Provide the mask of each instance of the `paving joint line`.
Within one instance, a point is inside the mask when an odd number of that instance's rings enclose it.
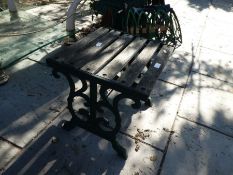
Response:
[[[221,51],[211,48],[201,45],[199,46],[202,48],[209,49],[210,50],[224,54],[231,55],[232,57],[233,54],[233,53],[232,53]]]
[[[46,67],[49,67],[46,65],[47,64],[36,60],[34,60],[30,58],[24,58],[34,62]]]
[[[175,118],[172,125],[171,130],[172,131],[174,130],[174,126],[175,126],[176,119],[178,116],[178,112],[180,108],[182,100],[183,100],[183,98],[185,91],[186,88],[191,74],[192,72],[192,67],[193,69],[195,54],[197,53],[197,49],[194,54],[194,50],[192,46],[192,60],[189,70],[188,78],[187,79],[184,87],[183,90],[179,104],[177,110]],[[161,174],[164,163],[167,153],[170,143],[172,136],[174,132],[171,132],[168,138],[167,143],[164,150],[164,154],[163,154],[161,162],[159,166],[159,168],[157,174],[158,175],[160,175]],[[197,45],[197,48],[200,47],[200,42],[203,34],[204,28],[205,30],[207,19],[208,19],[209,11],[208,13],[205,20],[204,26],[202,31],[202,35],[201,35]]]
[[[136,141],[138,141],[153,148],[163,153],[164,153],[164,150],[153,145],[144,141],[133,136],[129,134],[122,131],[119,131],[120,134],[121,132],[121,134],[131,138],[132,139]]]
[[[233,138],[233,136],[224,132],[217,129],[211,127],[207,125],[203,124],[199,122],[194,121],[190,119],[183,117],[179,115],[177,115],[178,117],[188,121],[196,124],[211,130],[224,135],[228,137]]]
[[[183,89],[185,88],[185,85],[178,85],[174,83],[164,80],[159,78],[158,80],[163,82],[166,83],[170,84]]]
[[[159,164],[159,168],[158,171],[156,175],[160,175],[161,174],[165,159],[167,154],[168,148],[170,144],[170,142],[172,138],[172,135],[175,133],[173,132],[174,128],[176,119],[176,116],[175,118],[172,125],[170,134],[169,135],[165,148],[163,154],[160,165]]]
[[[11,145],[21,150],[23,149],[23,148],[12,142],[8,140],[1,136],[0,137],[0,141],[2,141],[6,142]]]
[[[220,79],[216,77],[206,74],[196,71],[192,70],[193,73],[196,73],[201,75],[204,76],[208,77],[212,79],[221,81],[229,84],[233,85],[233,83],[225,80]]]

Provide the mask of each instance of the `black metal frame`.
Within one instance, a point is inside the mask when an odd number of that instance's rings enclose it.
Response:
[[[149,106],[150,102],[148,97],[131,88],[126,87],[122,85],[118,82],[111,80],[104,79],[80,70],[75,70],[71,67],[66,65],[65,64],[61,65],[54,61],[48,59],[47,62],[53,69],[53,75],[57,78],[61,77],[57,74],[59,73],[63,74],[69,82],[70,90],[69,95],[67,99],[69,112],[71,113],[72,117],[70,121],[65,121],[62,126],[66,130],[70,130],[77,126],[78,126],[91,132],[111,142],[113,148],[122,158],[127,159],[127,154],[125,149],[117,142],[116,138],[117,134],[120,130],[121,126],[121,118],[118,107],[120,100],[127,98],[132,99],[135,103],[131,106],[134,108],[140,108],[141,104],[140,100],[144,100]],[[115,118],[115,127],[110,126],[108,120],[103,117],[96,117],[97,111],[102,111],[102,107],[108,108],[111,111]],[[73,107],[73,102],[75,97],[81,97],[86,101],[85,105],[89,107],[89,111],[85,109],[79,109],[79,114],[85,116],[85,119],[79,117],[75,111]],[[108,99],[108,98],[107,89],[113,89],[121,93],[114,98],[111,104]],[[74,81],[71,75],[77,77],[82,83],[82,87],[76,90]],[[97,86],[100,86],[99,93],[100,97],[101,97],[99,101],[97,101],[98,90]],[[90,93],[88,97],[85,93],[89,87]]]

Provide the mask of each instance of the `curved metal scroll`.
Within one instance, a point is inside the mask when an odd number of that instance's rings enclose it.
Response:
[[[74,97],[78,97],[77,96],[81,97],[86,100],[87,103],[90,104],[90,98],[85,94],[83,93],[88,89],[87,82],[85,80],[81,79],[79,79],[82,83],[82,87],[80,89],[76,90],[75,89],[75,85],[74,81],[71,76],[67,73],[63,71],[59,71],[61,73],[65,76],[69,84],[70,90],[68,98],[67,99],[68,105],[67,109],[68,108],[72,116],[73,116],[77,117],[75,113],[75,111],[73,107],[73,103]],[[55,78],[60,78],[59,74],[58,76],[58,71],[52,70],[54,71],[52,72]]]
[[[118,107],[119,102],[123,99],[126,98],[128,98],[134,101],[134,103],[135,103],[133,107],[140,107],[140,100],[126,95],[124,94],[120,94],[114,97],[112,104],[109,102],[106,91],[107,93],[108,88],[104,87],[101,87],[99,92],[101,97],[101,101],[98,102],[98,108],[101,108],[103,106],[109,109],[115,116],[115,126],[112,131],[113,134],[115,134],[120,131],[121,125],[121,119]],[[105,127],[109,127],[111,126],[107,126]],[[101,119],[104,120],[106,119]]]
[[[124,28],[128,31],[126,32],[131,33],[138,34],[151,39],[158,39],[164,44],[171,46],[176,47],[176,48],[180,46],[182,42],[182,35],[180,26],[179,21],[174,10],[167,5],[159,5],[157,6],[147,6],[140,8],[133,7],[129,9],[127,13],[127,17],[125,23],[126,26]]]

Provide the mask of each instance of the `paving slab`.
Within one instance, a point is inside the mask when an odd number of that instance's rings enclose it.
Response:
[[[0,140],[0,174],[2,169],[3,170],[6,166],[13,158],[19,154],[20,151],[21,150],[8,143],[2,140]]]
[[[205,18],[208,14],[209,8],[209,1],[207,0],[198,0],[200,1],[192,0],[182,0],[178,2],[173,8],[175,11],[178,17],[181,21],[181,23],[184,21],[189,20],[195,22],[199,24],[204,22]]]
[[[224,5],[225,6],[221,6],[224,8],[219,8],[218,3],[216,4],[214,0],[213,2],[213,6],[211,6],[208,16],[208,19],[216,20],[221,21],[226,23],[223,25],[232,24],[233,24],[232,18],[233,16],[233,12],[232,5],[227,5],[224,1],[220,1],[223,3],[219,3]],[[221,27],[221,25],[217,25],[214,27]],[[225,29],[223,28],[222,28],[223,30]],[[231,10],[228,10],[229,9]]]
[[[80,129],[75,137],[71,135],[67,132],[59,128],[51,126],[47,131],[30,145],[29,149],[25,150],[17,160],[9,166],[9,167],[5,172],[6,175],[20,173],[25,175],[30,174],[52,174],[86,174],[139,174],[156,174],[160,162],[162,157],[162,153],[155,150],[146,145],[142,145],[140,150],[137,153],[134,149],[134,141],[124,136],[120,136],[121,141],[128,151],[128,159],[125,161],[120,158],[114,151],[108,142],[92,134]],[[52,137],[56,137],[55,141]]]
[[[223,16],[222,15],[222,19],[219,19],[214,17],[208,16],[208,20],[206,21],[205,28],[204,32],[209,35],[212,36],[212,35],[221,36],[227,36],[232,37],[233,35],[232,31],[233,25],[233,23],[228,23],[230,22],[226,21],[227,19]],[[233,18],[233,13],[232,16]],[[214,31],[213,29],[214,27]],[[218,41],[217,39],[216,41]],[[228,13],[227,14],[228,16]]]
[[[233,154],[232,143],[233,145],[233,138],[223,135],[219,133],[183,119],[177,118],[174,129],[174,133],[170,142],[166,156],[165,161],[163,165],[161,175],[188,175],[201,175],[205,174],[218,175],[227,175],[232,174],[233,170],[232,164]]]
[[[157,82],[154,89],[151,94],[152,107],[148,108],[142,101],[142,105],[140,109],[134,109],[130,106],[134,103],[130,99],[122,100],[119,104],[119,109],[122,120],[122,124],[121,131],[133,137],[135,137],[161,150],[165,148],[171,128],[177,113],[179,103],[182,95],[183,89],[174,85],[158,81]],[[105,108],[101,108],[106,112],[97,114],[108,119],[110,123],[110,125],[115,126],[115,120],[111,112]],[[112,98],[113,98],[120,93],[113,92],[109,95],[110,103]],[[80,106],[81,103],[77,102]],[[145,134],[145,137],[141,136]]]
[[[221,9],[227,12],[233,12],[233,7],[232,9],[233,5],[233,2],[230,0],[213,0],[212,3],[216,9]]]
[[[226,53],[233,54],[233,49],[232,51],[233,43],[233,38],[231,33],[233,26],[233,24],[226,23],[219,21],[215,20],[215,23],[219,23],[218,24],[219,27],[215,27],[214,23],[213,24],[209,24],[210,27],[207,26],[203,32],[203,36],[201,40],[200,45],[204,47]],[[215,28],[216,30],[211,29],[211,26]],[[225,25],[221,27],[221,23],[222,24],[226,24]]]
[[[200,47],[198,55],[195,60],[194,63],[193,71],[199,72],[199,73],[203,74],[216,78],[220,80],[226,81],[230,83],[233,83],[233,54],[228,54],[217,51],[202,47]]]
[[[6,85],[0,87],[0,102],[1,100],[0,109],[1,113],[0,132],[0,136],[1,136],[10,141],[21,147],[23,147],[30,141],[47,125],[65,108],[66,104],[65,104],[68,87],[68,85],[63,78],[59,79],[55,79],[51,74],[51,70],[47,67],[26,59],[13,66],[6,70],[11,77],[9,81]]]
[[[218,80],[196,73],[192,73],[190,77],[189,82],[184,94],[178,114],[180,116],[188,119],[205,125],[220,131],[229,135],[233,136],[233,118],[232,120],[233,112],[232,106],[233,90],[233,85],[222,81]]]
[[[192,14],[184,15],[182,9],[178,8],[174,8],[174,9],[176,13],[180,24],[182,35],[182,44],[179,48],[175,49],[179,52],[187,52],[194,55],[197,50],[200,40],[201,40],[201,36],[205,26],[205,21],[207,17],[206,15],[200,16],[202,17],[197,17],[196,13]],[[194,18],[196,19],[186,18],[190,16],[194,16],[197,18]],[[189,10],[190,10],[190,8],[186,8]]]
[[[194,57],[193,55],[187,52],[183,51],[175,51],[170,59],[170,60],[165,67],[163,71],[159,77],[159,79],[176,85],[183,87],[186,85],[188,77]]]
[[[50,4],[41,6],[27,10],[26,12],[30,14],[41,18],[44,19],[51,21],[52,20],[58,20],[65,19],[65,16],[68,8],[70,4],[67,2],[68,3],[54,4]]]
[[[151,97],[152,107],[148,108],[146,106],[142,106],[142,109],[138,112],[134,111],[134,115],[128,116],[130,109],[133,110],[129,105],[127,107],[124,103],[120,105],[119,109],[121,109],[124,113],[122,117],[125,121],[123,123],[122,130],[131,135],[136,136],[141,131],[145,132],[149,130],[149,132],[144,134],[149,134],[149,137],[144,139],[144,141],[161,149],[164,149],[173,123],[177,112],[183,90],[183,89],[173,85],[163,82],[157,81],[152,92],[150,96]]]
[[[170,4],[172,6],[170,7],[174,7],[179,1],[180,0],[166,0],[166,4]]]

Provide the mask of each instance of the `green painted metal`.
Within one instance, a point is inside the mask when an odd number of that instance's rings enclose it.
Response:
[[[182,42],[182,35],[180,25],[177,17],[173,9],[169,5],[165,5],[164,0],[92,0],[91,7],[96,15],[101,14],[103,15],[102,23],[107,26],[113,28],[126,31],[128,33],[145,37],[149,39],[159,40],[165,44],[175,47],[179,47]]]
[[[141,8],[139,8],[133,7],[128,10],[127,14],[126,19],[123,24],[124,25],[123,27],[127,32],[135,35],[139,35],[147,38],[155,40],[159,40],[164,44],[169,45],[174,47],[178,47],[181,45],[182,41],[182,35],[180,25],[177,17],[173,9],[168,5],[160,5],[156,6],[145,6]]]

